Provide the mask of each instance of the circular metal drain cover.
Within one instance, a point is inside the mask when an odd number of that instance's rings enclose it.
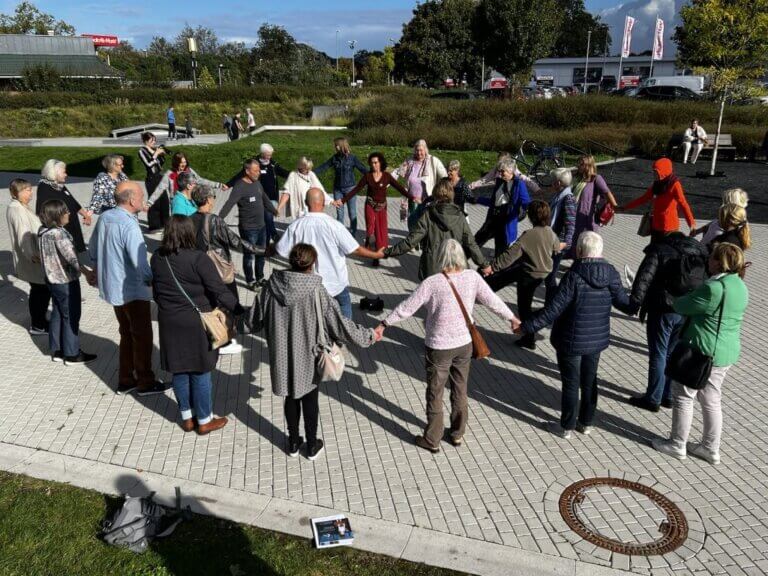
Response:
[[[688,536],[688,523],[682,511],[664,495],[643,484],[618,478],[591,478],[579,481],[567,487],[562,493],[559,500],[560,513],[570,528],[585,540],[597,546],[620,554],[640,556],[662,555],[674,550],[683,544]]]

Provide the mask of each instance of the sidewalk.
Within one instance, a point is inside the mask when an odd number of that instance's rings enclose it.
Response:
[[[113,492],[115,475],[131,474],[167,497],[176,485],[220,516],[309,537],[308,518],[331,511],[349,513],[359,534],[355,544],[364,549],[479,574],[609,574],[622,569],[637,574],[765,574],[768,570],[768,471],[766,410],[768,307],[766,300],[768,225],[753,226],[752,265],[746,278],[752,297],[743,328],[741,361],[729,371],[725,387],[722,463],[715,468],[692,458],[679,463],[652,450],[649,442],[669,432],[671,413],[640,412],[624,402],[627,396],[645,389],[647,363],[644,325],[615,312],[611,348],[601,356],[598,419],[595,434],[564,441],[548,433],[542,424],[559,417],[560,385],[554,350],[543,339],[534,353],[513,347],[508,325],[481,307],[475,315],[492,351],[491,359],[473,362],[469,395],[470,417],[465,445],[457,449],[446,444],[437,456],[417,449],[411,440],[424,426],[423,324],[417,318],[390,328],[384,341],[366,350],[352,350],[343,380],[321,386],[321,433],[328,449],[315,463],[285,456],[282,402],[271,393],[266,345],[261,337],[243,337],[244,355],[223,357],[214,375],[215,412],[231,417],[229,426],[205,438],[181,432],[173,393],[151,397],[117,396],[117,324],[112,311],[87,287],[81,325],[83,348],[100,355],[89,367],[63,367],[48,360],[46,339],[27,335],[26,285],[8,276],[0,285],[0,334],[7,351],[0,369],[0,468]],[[689,540],[676,552],[661,556],[623,556],[592,546],[565,527],[552,499],[566,486],[587,476],[630,477],[655,488],[681,506],[690,524]],[[418,256],[409,255],[374,268],[360,260],[349,261],[353,303],[367,295],[381,295],[388,311],[415,288]],[[639,265],[644,241],[634,235],[639,218],[625,215],[604,231],[607,258],[618,267]],[[641,506],[606,497],[589,520],[597,527],[604,521],[628,539],[647,539],[649,528],[639,521]],[[0,268],[6,276],[11,265],[5,218],[0,219]],[[389,207],[392,243],[404,235],[396,201]],[[354,308],[356,321],[372,327],[380,319]],[[88,182],[69,186],[82,201],[90,196]],[[485,213],[472,205],[469,218],[476,229]],[[515,304],[513,287],[499,293],[506,302]],[[700,434],[701,413],[697,410],[692,441]],[[254,295],[241,287],[243,304],[250,304]],[[8,193],[1,191],[0,205],[7,205]]]

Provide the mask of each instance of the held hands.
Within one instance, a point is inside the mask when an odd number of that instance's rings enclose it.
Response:
[[[221,185],[221,189],[222,191],[226,191],[230,189],[230,187],[226,184],[222,183]]]
[[[92,223],[92,213],[91,211],[87,211],[82,215],[83,219],[83,223],[87,226],[90,226]]]
[[[375,329],[374,327],[374,341],[377,342],[381,341],[383,339],[383,335],[385,330],[385,326],[383,324],[379,324]]]
[[[487,267],[480,268],[480,273],[481,273],[483,277],[487,277],[493,274],[493,271],[491,266],[485,266]]]
[[[563,242],[562,241],[559,245],[559,248],[561,252],[565,250],[567,246],[567,244]]]
[[[514,334],[520,334],[522,333],[521,328],[521,321],[516,317],[514,317],[511,321],[511,328]]]
[[[331,203],[334,207],[339,208],[340,208],[343,206],[343,202],[339,199],[340,200],[335,200]]]

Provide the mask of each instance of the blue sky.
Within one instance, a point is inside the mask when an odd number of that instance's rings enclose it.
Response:
[[[147,2],[140,0],[32,0],[39,8],[73,24],[79,33],[115,34],[138,47],[145,47],[153,36],[174,37],[186,22],[193,26],[202,25],[213,28],[221,40],[238,40],[252,46],[258,27],[265,22],[283,26],[297,39],[334,56],[336,52],[336,29],[340,30],[341,55],[349,55],[346,40],[357,40],[358,49],[381,49],[392,39],[398,40],[404,22],[408,20],[416,3],[412,0],[378,0],[374,2],[343,0],[283,0],[258,3],[239,0],[179,0]],[[642,50],[649,47],[654,17],[657,12],[671,20],[681,0],[630,0],[622,4],[605,0],[586,0],[587,8],[602,15],[613,26],[614,50],[619,46],[624,14],[629,13],[638,18],[633,49]],[[11,13],[17,2],[10,0],[0,0],[0,12]]]

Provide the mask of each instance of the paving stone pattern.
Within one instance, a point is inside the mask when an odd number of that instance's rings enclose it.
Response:
[[[768,505],[766,399],[768,308],[766,301],[768,226],[756,225],[748,280],[752,298],[743,329],[743,356],[725,380],[722,464],[714,467],[693,458],[678,463],[654,451],[649,442],[669,432],[671,412],[640,412],[625,403],[626,396],[645,390],[647,364],[644,325],[615,312],[611,348],[603,354],[599,372],[601,394],[595,433],[565,441],[547,432],[542,424],[558,417],[561,390],[554,349],[543,339],[534,353],[516,348],[507,324],[481,307],[476,316],[493,353],[489,360],[473,362],[469,392],[470,419],[464,446],[457,449],[445,443],[437,456],[416,448],[412,440],[425,424],[423,337],[423,315],[388,329],[385,341],[367,350],[350,349],[348,367],[342,381],[321,386],[321,432],[328,450],[317,462],[286,457],[282,401],[271,393],[267,347],[261,337],[242,337],[243,355],[222,357],[213,376],[216,413],[230,416],[229,426],[204,438],[181,431],[173,393],[143,398],[117,395],[117,323],[112,311],[92,288],[84,287],[82,347],[100,356],[88,367],[65,367],[47,358],[47,338],[27,335],[26,285],[12,277],[6,220],[0,218],[0,260],[4,279],[0,285],[0,337],[6,345],[0,372],[0,441],[161,474],[433,529],[459,536],[626,569],[641,574],[764,574],[768,572]],[[692,529],[690,538],[672,559],[618,556],[575,538],[551,507],[565,487],[579,479],[610,474],[639,480],[684,506]],[[381,295],[388,311],[416,287],[418,255],[408,255],[372,268],[368,262],[351,259],[349,269],[354,303],[364,296]],[[595,525],[624,537],[638,537],[632,521],[649,530],[659,519],[641,502],[604,491],[595,496]],[[607,257],[618,267],[639,265],[644,241],[634,235],[639,218],[625,215],[604,231]],[[404,236],[395,201],[389,208],[392,242]],[[355,320],[372,327],[381,316],[366,314],[355,308]],[[470,207],[470,222],[475,229],[485,216],[480,208]],[[89,198],[88,184],[74,184],[72,190],[82,200]],[[514,307],[516,290],[510,286],[500,295]],[[698,409],[691,441],[701,434],[701,415]],[[241,286],[241,299],[249,305],[254,296]],[[8,194],[3,189],[0,203],[7,206]],[[268,262],[268,271],[284,263]]]

